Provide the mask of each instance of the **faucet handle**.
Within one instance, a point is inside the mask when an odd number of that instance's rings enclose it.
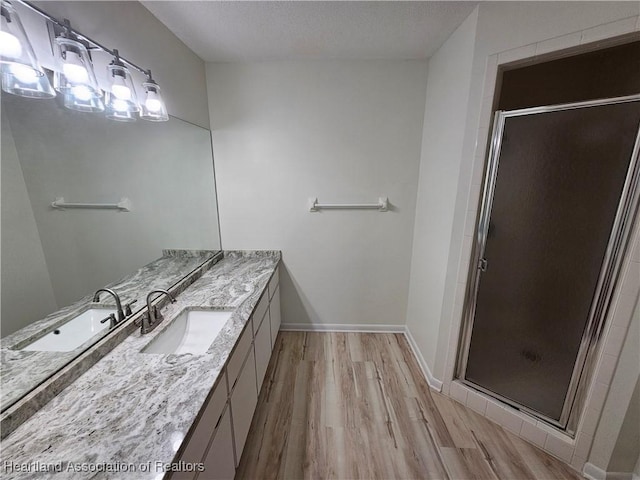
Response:
[[[109,321],[110,321],[110,328],[113,328],[117,323],[116,317],[114,313],[111,313],[109,316],[101,320],[100,321],[101,324],[106,322]]]
[[[154,329],[156,325],[160,323],[163,319],[163,317],[158,311],[156,306],[152,306],[150,311],[144,312],[138,321],[134,321],[134,324],[141,327],[141,335],[148,333]]]
[[[131,306],[137,302],[137,299],[125,304],[124,311],[125,309],[125,315],[128,316],[132,315],[132,311]]]

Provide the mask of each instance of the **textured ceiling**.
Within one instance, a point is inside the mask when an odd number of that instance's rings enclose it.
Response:
[[[441,1],[437,2],[411,2],[389,1],[354,2],[314,1],[281,2],[263,1],[253,2],[235,1],[142,1],[143,5],[150,11],[203,60],[210,62],[226,62],[273,60],[334,59],[418,59],[430,57],[466,17],[473,11],[478,2]]]

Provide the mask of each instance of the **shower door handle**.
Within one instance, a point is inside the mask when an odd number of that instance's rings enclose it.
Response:
[[[483,258],[479,260],[478,268],[479,268],[481,272],[486,272],[488,264],[487,259]]]

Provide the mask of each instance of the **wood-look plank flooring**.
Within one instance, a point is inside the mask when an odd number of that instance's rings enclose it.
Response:
[[[324,333],[279,332],[246,445],[235,479],[491,479],[508,480],[541,479],[577,479],[582,478],[568,466],[454,401],[429,389],[403,335],[397,334]]]

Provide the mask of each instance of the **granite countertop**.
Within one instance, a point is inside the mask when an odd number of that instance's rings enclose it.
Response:
[[[102,293],[99,303],[92,303],[93,291],[75,303],[52,313],[43,319],[35,322],[5,337],[0,340],[0,398],[4,409],[70,361],[108,332],[107,328],[74,350],[66,352],[44,351],[29,351],[20,349],[45,335],[64,323],[88,309],[95,306],[116,308],[112,296]],[[162,257],[142,267],[135,272],[104,287],[114,289],[119,295],[123,305],[136,300],[134,311],[144,307],[146,294],[154,288],[168,288],[217,252],[210,251],[192,251],[164,250]]]
[[[151,333],[143,336],[137,330],[72,384],[2,441],[1,468],[4,478],[33,478],[37,469],[37,478],[76,478],[151,479],[162,478],[164,472],[156,467],[156,462],[167,464],[171,462],[224,366],[280,259],[280,253],[275,251],[257,252],[225,252],[225,257],[176,298],[177,302],[162,309],[165,320]],[[193,308],[234,309],[233,314],[206,353],[201,355],[151,354],[140,353],[183,309]],[[29,471],[6,470],[7,465],[26,467]],[[61,469],[63,473],[46,472],[47,469]]]

